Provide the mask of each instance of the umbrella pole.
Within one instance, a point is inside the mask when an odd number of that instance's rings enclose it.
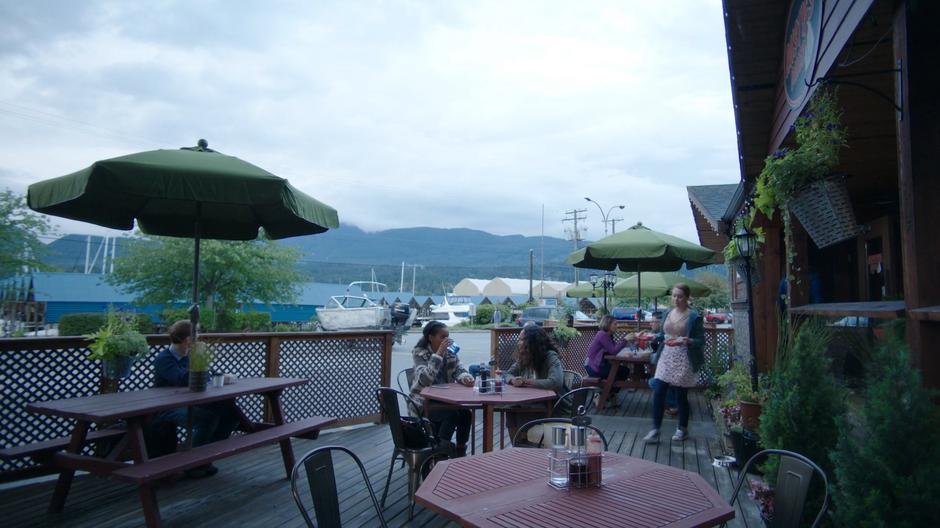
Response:
[[[638,298],[636,320],[636,325],[637,331],[640,331],[640,314],[642,313],[641,302],[641,275],[640,266],[641,265],[637,264],[637,274],[638,294]]]
[[[198,301],[198,285],[199,275],[200,253],[201,225],[200,226],[201,208],[201,202],[196,202],[196,217],[194,231],[194,258],[192,288],[192,299],[193,303],[189,309],[190,320],[191,324],[191,336],[194,346],[197,339],[198,333],[197,329],[200,317]]]

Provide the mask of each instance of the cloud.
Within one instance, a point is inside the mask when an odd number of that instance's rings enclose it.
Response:
[[[590,195],[606,207],[624,202],[624,226],[641,220],[648,226],[692,240],[696,237],[684,186],[738,181],[737,156],[720,1],[654,2],[402,2],[292,2],[273,6],[251,2],[24,2],[3,6],[0,58],[0,186],[23,190],[30,183],[77,170],[98,159],[146,149],[191,145],[204,136],[213,147],[266,168],[339,210],[342,221],[371,230],[412,226],[467,227],[502,233],[538,234],[543,203],[546,210],[546,235],[563,236],[562,211],[589,206],[582,198]],[[588,207],[589,238],[604,233],[597,210]]]

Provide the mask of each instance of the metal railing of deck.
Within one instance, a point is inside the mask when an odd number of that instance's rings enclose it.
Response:
[[[704,366],[699,372],[699,385],[708,385],[714,378],[713,365],[721,365],[730,368],[734,355],[734,328],[717,328],[707,324],[705,328]],[[575,326],[579,334],[572,338],[566,347],[559,346],[559,353],[563,368],[587,376],[583,366],[588,347],[598,330],[596,325]],[[491,359],[495,360],[499,369],[508,369],[514,361],[520,327],[510,327],[491,328]],[[650,330],[650,322],[640,322],[638,327],[637,322],[618,322],[614,332],[614,340],[622,339],[627,333],[639,330]],[[546,332],[552,332],[551,328],[546,327]]]
[[[363,331],[355,332],[200,334],[200,340],[214,344],[217,350],[212,369],[241,377],[296,377],[309,379],[310,383],[286,391],[281,399],[286,422],[317,415],[339,417],[336,426],[378,421],[380,417],[378,404],[373,395],[376,388],[389,385],[393,334],[389,331]],[[100,378],[100,361],[88,361],[87,341],[82,337],[52,337],[0,339],[0,449],[47,440],[69,435],[73,426],[69,420],[29,413],[25,409],[26,403],[86,396],[101,392],[138,390],[153,387],[152,359],[158,351],[170,344],[168,336],[147,336],[151,353],[134,365],[130,376],[111,387]],[[258,395],[239,399],[239,404],[251,421],[270,420],[263,399]],[[30,459],[0,461],[0,482],[35,465]]]

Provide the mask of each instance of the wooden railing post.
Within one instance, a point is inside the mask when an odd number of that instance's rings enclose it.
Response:
[[[266,339],[265,358],[265,377],[278,377],[279,371],[280,349],[281,338],[278,336],[270,336]],[[269,423],[273,423],[274,415],[269,400],[265,397],[264,404],[264,420]]]

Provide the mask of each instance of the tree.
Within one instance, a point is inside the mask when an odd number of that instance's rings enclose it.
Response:
[[[697,305],[703,307],[724,310],[730,308],[730,292],[727,278],[711,272],[701,272],[695,278],[695,280],[709,287],[711,291],[709,295],[700,298],[695,301]]]
[[[25,197],[6,188],[0,195],[0,278],[10,276],[22,271],[24,267],[41,269],[45,267],[39,260],[45,250],[45,245],[41,242],[40,237],[53,234],[53,230],[46,216],[31,211],[27,206]]]
[[[200,247],[199,303],[206,311],[219,313],[232,310],[240,305],[256,302],[290,302],[299,294],[299,285],[305,278],[294,269],[300,255],[295,249],[267,240],[241,242],[204,240]],[[129,244],[127,254],[116,259],[114,273],[108,276],[108,281],[135,295],[138,303],[166,304],[190,300],[191,296],[194,245],[191,239],[160,237],[142,237]]]

